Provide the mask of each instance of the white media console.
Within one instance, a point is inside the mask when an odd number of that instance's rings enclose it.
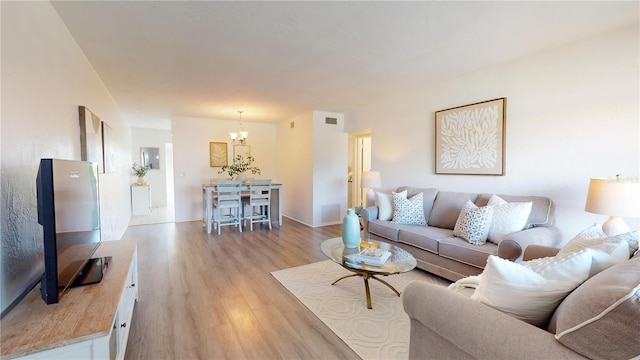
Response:
[[[137,240],[119,240],[117,241],[103,241],[96,252],[95,257],[112,257],[101,283],[68,289],[62,296],[57,304],[48,305],[41,299],[39,284],[14,308],[0,321],[1,334],[0,359],[124,359],[134,305],[138,298],[137,265]]]

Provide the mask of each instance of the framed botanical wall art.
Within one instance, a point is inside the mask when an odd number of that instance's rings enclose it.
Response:
[[[228,165],[228,161],[227,142],[210,142],[210,167],[220,167]]]
[[[506,98],[500,98],[438,111],[435,114],[435,142],[436,146],[435,157],[436,174],[494,175],[504,175],[505,163],[505,132]]]

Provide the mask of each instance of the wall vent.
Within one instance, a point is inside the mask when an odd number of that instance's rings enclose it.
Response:
[[[326,117],[325,119],[325,123],[328,124],[333,125],[337,125],[337,118]]]
[[[293,129],[295,126],[295,122],[291,122],[290,124],[290,128]]]

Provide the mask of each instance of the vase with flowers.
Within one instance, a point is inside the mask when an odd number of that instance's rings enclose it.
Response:
[[[144,177],[150,169],[150,167],[149,166],[139,165],[136,163],[134,163],[131,169],[132,169],[132,175],[137,177],[138,178],[137,185],[145,185]]]
[[[246,159],[241,155],[237,155],[234,159],[232,164],[222,166],[218,173],[221,174],[226,172],[232,179],[237,179],[244,175],[245,172],[249,171],[253,174],[260,174],[260,168],[256,166],[250,166],[256,160],[251,156],[247,156]]]

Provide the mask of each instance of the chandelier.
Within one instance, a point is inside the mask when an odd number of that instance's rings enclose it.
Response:
[[[238,110],[239,116],[239,127],[238,132],[231,132],[230,135],[231,139],[235,142],[235,141],[239,141],[240,144],[243,145],[245,144],[245,141],[248,135],[248,131],[243,131],[242,122],[242,113],[243,111]]]

